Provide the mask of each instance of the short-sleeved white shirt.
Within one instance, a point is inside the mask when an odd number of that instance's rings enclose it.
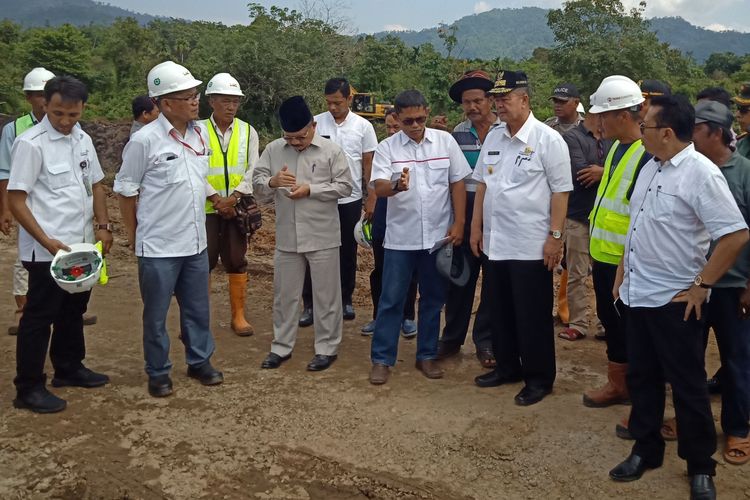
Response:
[[[552,193],[573,191],[569,153],[566,142],[558,132],[538,120],[531,113],[524,124],[512,138],[505,123],[490,130],[482,147],[473,175],[476,181],[486,184],[486,189],[483,206],[483,238],[484,252],[490,260],[543,260],[543,247],[550,230],[551,200]]]
[[[445,237],[452,221],[452,207],[450,191],[450,184],[461,181],[472,172],[461,149],[450,133],[427,128],[422,142],[418,144],[401,131],[381,142],[375,151],[371,184],[374,188],[374,180],[391,180],[399,175],[406,166],[410,171],[409,189],[389,197],[386,220],[385,248],[397,250],[417,250],[430,249],[436,241]]]
[[[146,125],[131,138],[123,152],[123,163],[115,179],[114,191],[126,197],[139,196],[135,249],[136,255],[140,257],[180,257],[198,254],[206,248],[205,209],[206,198],[216,191],[207,183],[209,143],[205,130],[195,121],[188,125],[185,136],[178,140],[169,133],[173,131],[179,138],[179,134],[162,113],[157,119]],[[193,150],[183,145],[180,141],[189,145]]]
[[[77,124],[67,136],[57,131],[45,115],[42,121],[16,138],[11,153],[11,168],[8,190],[25,191],[27,195],[26,203],[38,223],[47,236],[68,245],[78,243],[94,243],[93,216],[93,195],[85,185],[100,182],[104,177],[92,140]],[[19,256],[22,261],[49,262],[54,257],[21,226],[19,233]]]
[[[669,303],[677,293],[690,287],[707,262],[706,257],[711,241],[747,227],[742,215],[720,169],[690,144],[669,161],[660,162],[653,158],[643,167],[638,177],[630,202],[630,223],[623,256],[624,280],[619,290],[622,301],[631,307],[659,307]]]
[[[344,204],[362,199],[362,180],[363,176],[362,159],[363,154],[374,151],[378,145],[377,138],[372,124],[364,118],[350,111],[342,123],[338,124],[329,111],[319,114],[314,117],[316,124],[316,132],[321,136],[329,139],[342,148],[346,155],[353,181],[353,188],[350,196],[339,200],[338,204]]]

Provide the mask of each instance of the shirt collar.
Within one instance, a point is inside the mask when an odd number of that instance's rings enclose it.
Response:
[[[661,162],[663,166],[671,165],[676,167],[680,166],[678,165],[687,158],[693,155],[695,149],[693,144],[691,141],[685,148],[675,155],[669,160],[665,162]]]
[[[63,134],[54,128],[46,115],[45,115],[41,122],[39,122],[45,130],[50,140],[54,141],[62,139],[68,137],[68,135]],[[73,139],[77,139],[81,134],[81,128],[79,123],[76,123],[73,129],[69,135]]]
[[[435,137],[436,131],[426,126],[423,141],[431,143],[435,141]],[[400,140],[402,146],[406,145],[410,142],[418,144],[410,138],[405,132],[399,130],[398,134],[402,134]]]
[[[526,120],[522,126],[516,133],[513,137],[517,138],[524,143],[528,143],[529,136],[531,132],[535,125],[536,120],[534,116],[531,110]],[[506,125],[504,133],[510,138],[511,137]]]
[[[734,150],[731,155],[729,159],[720,167],[725,168],[735,166],[742,156],[742,155],[735,150]]]
[[[160,125],[163,131],[165,136],[169,136],[172,130],[175,130],[176,135],[180,136],[180,134],[169,121],[164,115],[163,113],[160,113],[156,119]],[[187,123],[186,136],[192,130],[194,131],[195,127],[197,126],[195,121],[191,121]]]
[[[330,112],[330,111],[327,112],[333,124],[338,127],[344,126],[350,119],[352,117],[353,111],[349,110],[345,118],[341,123],[337,123],[335,118]]]
[[[217,133],[222,134],[221,129],[220,131],[219,127],[214,118],[213,113],[212,113],[210,117],[210,121],[213,125]],[[232,120],[232,121],[227,129],[227,131],[233,130],[234,120]]]

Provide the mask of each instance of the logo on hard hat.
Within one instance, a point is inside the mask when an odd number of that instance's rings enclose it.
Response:
[[[211,87],[213,85],[213,81],[211,81],[208,83],[208,87]]]
[[[160,80],[159,78],[155,78],[154,81],[154,85],[158,86],[159,84],[160,86]]]

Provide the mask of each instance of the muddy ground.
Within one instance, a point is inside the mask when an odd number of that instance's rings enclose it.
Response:
[[[251,246],[248,314],[258,333],[243,339],[230,332],[227,289],[222,274],[213,279],[212,324],[218,347],[213,362],[224,371],[226,383],[209,389],[186,377],[183,352],[177,339],[178,315],[176,304],[169,313],[175,394],[165,400],[148,397],[141,350],[140,301],[137,287],[135,258],[117,242],[109,259],[111,282],[95,289],[89,310],[99,316],[99,324],[87,328],[87,366],[110,374],[111,384],[101,389],[54,389],[69,402],[67,411],[52,415],[37,415],[12,408],[15,339],[3,333],[12,320],[13,300],[10,293],[11,266],[15,257],[14,238],[0,237],[0,296],[2,327],[0,338],[0,498],[5,499],[422,499],[593,499],[616,498],[680,499],[689,497],[684,463],[677,456],[676,443],[668,443],[664,466],[632,484],[610,482],[606,472],[628,454],[631,443],[614,437],[614,424],[629,411],[623,406],[594,410],[581,405],[581,392],[605,381],[605,345],[590,337],[573,343],[557,338],[558,377],[553,394],[537,405],[523,409],[512,402],[521,384],[479,390],[472,379],[482,372],[469,345],[459,359],[444,363],[448,375],[442,380],[428,380],[414,369],[415,342],[402,339],[398,364],[388,385],[375,388],[368,383],[370,339],[358,333],[371,314],[366,282],[372,259],[362,253],[356,301],[357,320],[346,323],[339,359],[328,371],[313,374],[304,370],[312,354],[312,328],[301,329],[294,357],[279,370],[259,370],[271,340],[273,222],[266,216],[266,224]],[[750,498],[750,469],[725,464],[719,451],[717,485],[721,498]],[[713,343],[708,354],[708,369],[716,368],[717,356]],[[113,221],[120,219],[114,203],[109,201]],[[718,422],[718,399],[713,402]],[[123,242],[122,230],[115,237]]]

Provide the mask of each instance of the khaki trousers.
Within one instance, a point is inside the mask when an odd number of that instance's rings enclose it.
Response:
[[[588,304],[586,280],[590,272],[591,264],[589,245],[589,225],[572,219],[567,218],[565,227],[566,251],[566,259],[568,274],[568,286],[567,291],[569,310],[569,326],[585,334],[589,331],[589,323],[586,313]],[[597,332],[603,330],[593,307],[592,313]]]
[[[298,330],[298,321],[301,296],[305,275],[306,265],[310,267],[313,296],[313,313],[315,337],[315,354],[328,355],[336,355],[342,338],[343,317],[340,276],[339,247],[303,253],[275,251],[274,294],[273,322],[274,328],[274,338],[270,351],[282,357],[291,354],[295,344]]]

